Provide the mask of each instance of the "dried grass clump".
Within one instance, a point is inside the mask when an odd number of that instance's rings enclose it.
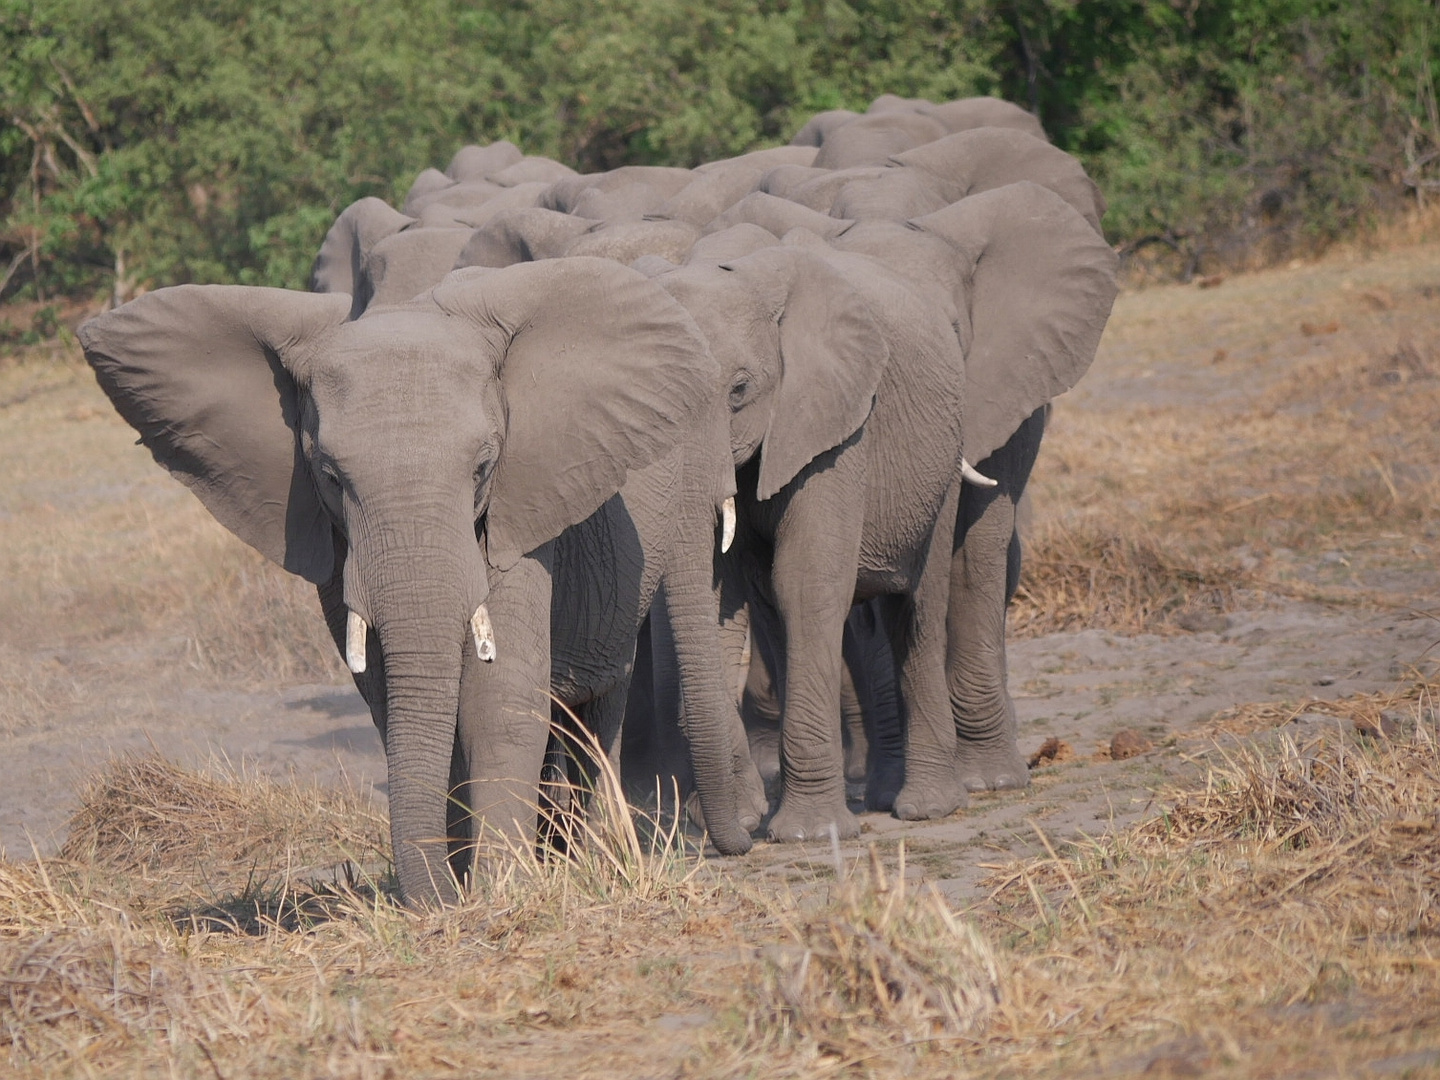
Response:
[[[332,791],[280,783],[257,774],[238,774],[217,763],[202,772],[190,771],[157,755],[130,755],[113,760],[85,786],[60,856],[73,863],[141,878],[150,884],[131,883],[136,889],[168,891],[177,896],[197,890],[219,896],[234,893],[254,895],[308,876],[320,876],[345,866],[383,868],[388,858],[388,826],[385,816],[368,797],[355,791]]]
[[[111,926],[71,927],[30,940],[14,941],[0,947],[0,1045],[23,1057],[45,1058],[68,1055],[81,1046],[94,1053],[94,1043],[110,1043],[110,1050],[144,1037],[188,1041],[244,1038],[253,1026],[254,990],[190,962],[177,951],[177,943]]]
[[[1081,628],[1100,628],[1125,633],[1162,630],[1177,613],[1196,611],[1222,612],[1233,608],[1237,590],[1247,583],[1246,575],[1234,568],[1208,564],[1169,550],[1151,537],[1075,529],[1054,523],[1026,544],[1022,576],[1008,615],[1010,629],[1017,636],[1028,637]]]
[[[903,843],[895,875],[891,878],[872,847],[868,864],[841,878],[831,902],[819,911],[787,917],[785,928],[792,943],[766,948],[745,1035],[751,1052],[771,1046],[804,1075],[819,1062],[835,1070],[875,1056],[890,1056],[974,1036],[1001,1000],[1001,980],[993,950],[971,923],[957,918],[933,887],[919,893],[907,889]]]
[[[314,852],[344,849],[344,832],[324,823],[355,812],[351,793],[284,792],[280,785],[184,769],[155,759],[127,759],[93,781],[67,855],[78,858],[82,842],[98,862],[59,858],[27,863],[0,862],[0,1073],[28,1078],[94,1074],[349,1077],[458,1074],[482,1057],[500,1076],[529,1072],[552,1075],[593,1057],[612,1029],[646,1024],[667,1011],[691,1010],[689,967],[676,958],[691,948],[713,956],[707,937],[731,940],[729,920],[716,912],[717,889],[674,826],[667,831],[635,819],[624,805],[596,806],[619,795],[619,781],[601,776],[589,804],[551,809],[571,839],[567,853],[528,850],[476,884],[457,906],[416,913],[399,907],[391,893],[352,881],[306,881],[298,859],[262,893],[222,863],[248,855],[263,867],[304,842],[273,824],[288,806],[294,833],[312,829]],[[626,1032],[614,1040],[618,1075],[668,1071],[675,1046]],[[218,835],[205,858],[189,836],[222,820],[243,839],[228,847]]]
[[[1336,730],[1352,729],[1358,735],[1389,738],[1407,734],[1417,721],[1432,723],[1440,711],[1440,684],[1425,676],[1392,690],[1350,695],[1332,700],[1306,699],[1296,704],[1285,702],[1250,703],[1218,712],[1196,737],[1211,741],[1216,734],[1245,735],[1282,726],[1305,714],[1329,716],[1343,722]]]
[[[508,907],[535,895],[571,894],[593,903],[667,903],[680,894],[692,894],[706,868],[702,839],[685,836],[683,813],[666,816],[637,808],[628,803],[620,774],[596,737],[570,712],[570,724],[552,724],[551,731],[570,757],[575,778],[547,778],[538,809],[540,843],[526,848],[507,838],[486,847],[499,857],[475,885],[481,894]]]
[[[1251,1076],[1275,1072],[1362,1075],[1368,1062],[1431,1047],[1415,1060],[1428,1067],[1440,1063],[1424,1033],[1440,1022],[1440,967],[1434,955],[1440,930],[1440,756],[1433,723],[1417,706],[1403,738],[1360,740],[1341,729],[1298,743],[1288,736],[1208,753],[1205,784],[1167,798],[1168,808],[1131,830],[1002,867],[988,882],[995,889],[982,923],[1006,945],[1007,997],[988,1027],[986,1053],[1002,1051],[1008,1066],[1066,1076],[1065,1046],[1089,1045],[1092,1069]],[[1178,1032],[1189,1037],[1180,1051],[1165,1041]]]

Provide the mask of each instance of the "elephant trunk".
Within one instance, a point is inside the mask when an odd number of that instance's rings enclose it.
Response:
[[[704,566],[674,569],[667,575],[664,596],[679,670],[682,699],[681,720],[691,751],[697,791],[711,841],[722,855],[743,854],[751,848],[751,837],[740,824],[733,726],[727,713],[736,707],[721,664],[717,596],[711,580],[711,567],[708,559]]]
[[[463,648],[474,648],[470,623],[476,603],[471,581],[478,556],[473,528],[467,520],[444,525],[412,512],[402,536],[357,534],[347,569],[346,600],[352,611],[362,604],[384,656],[386,695],[386,752],[393,855],[402,895],[410,905],[453,902],[457,885],[447,863],[447,815],[452,753],[455,743]]]

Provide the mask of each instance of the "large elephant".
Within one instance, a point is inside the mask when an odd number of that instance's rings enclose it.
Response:
[[[427,295],[350,320],[351,297],[231,286],[182,286],[151,293],[82,326],[80,340],[101,384],[159,462],[187,484],[222,524],[285,568],[316,583],[349,662],[371,691],[386,746],[394,854],[402,893],[412,903],[455,895],[447,864],[447,799],[457,754],[474,839],[526,843],[534,834],[536,789],[547,737],[550,686],[565,700],[590,706],[596,726],[617,725],[638,624],[661,580],[680,655],[689,741],[712,840],[725,853],[749,848],[734,803],[732,729],[718,656],[713,561],[717,509],[728,493],[707,441],[726,443],[728,431],[715,425],[716,365],[688,314],[652,281],[611,261],[571,259],[450,275]]]

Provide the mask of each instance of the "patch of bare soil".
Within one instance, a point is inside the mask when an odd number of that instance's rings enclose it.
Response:
[[[15,1076],[130,1074],[348,1076],[594,1075],[1330,1076],[1425,1075],[1440,1069],[1435,900],[1440,865],[1434,657],[1440,652],[1440,357],[1431,342],[1440,307],[1440,245],[1422,245],[1121,296],[1092,374],[1056,407],[1035,480],[1026,575],[1012,615],[1011,678],[1031,787],[974,797],[968,811],[926,824],[867,813],[859,843],[801,848],[760,845],[744,859],[698,861],[681,838],[629,842],[617,828],[583,845],[578,863],[538,863],[489,887],[458,911],[418,916],[394,907],[385,886],[382,755],[308,592],[232,539],[147,458],[67,345],[23,347],[0,367],[0,841],[0,1058]]]

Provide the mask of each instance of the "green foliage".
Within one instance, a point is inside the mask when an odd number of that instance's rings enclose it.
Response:
[[[589,170],[629,163],[690,164],[785,140],[815,110],[863,107],[881,92],[941,99],[994,92],[1035,109],[1059,144],[1081,156],[1111,200],[1106,229],[1117,243],[1175,249],[1182,273],[1208,262],[1280,257],[1293,247],[1323,244],[1426,180],[1427,156],[1440,148],[1433,82],[1440,26],[1430,0],[952,0],[615,0],[604,5],[573,0],[238,0],[0,0],[0,294],[83,294],[195,280],[303,286],[318,241],[339,209],[365,194],[397,199],[423,167],[443,164],[462,143],[502,138]]]

